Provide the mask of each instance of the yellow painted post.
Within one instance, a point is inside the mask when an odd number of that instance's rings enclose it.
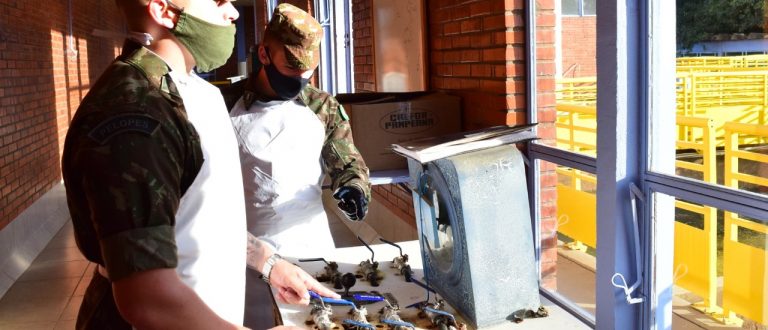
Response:
[[[574,111],[569,111],[569,117],[568,128],[570,133],[569,134],[569,150],[573,151],[577,151],[575,136],[576,135],[574,126],[576,114]]]
[[[697,105],[697,75],[696,73],[692,73],[690,77],[690,82],[691,86],[690,87],[690,92],[691,96],[689,112],[685,114],[687,115],[685,116],[695,116],[695,109]]]
[[[734,151],[738,151],[739,147],[738,142],[739,138],[737,133],[730,130],[729,126],[726,125],[725,129],[724,168],[724,185],[728,187],[738,187],[738,181],[734,179],[733,170],[738,170],[738,157],[733,156]],[[737,233],[732,222],[732,213],[726,211],[724,214],[724,234],[725,246],[729,242],[737,240]],[[724,304],[721,319],[724,323],[728,323],[728,320],[735,318],[735,313],[728,308],[727,304]],[[724,247],[724,264],[726,257],[727,251]],[[724,286],[726,280],[724,276]]]
[[[762,76],[763,80],[762,88],[762,94],[763,106],[759,114],[759,125],[766,125],[766,109],[768,105],[768,73],[764,73]],[[766,137],[762,136],[759,139],[759,143],[766,143]]]
[[[717,257],[717,212],[715,208],[688,203],[684,201],[677,201],[675,207],[702,215],[704,228],[700,229],[683,223],[675,223],[675,264],[676,270],[675,283],[701,297],[705,300],[692,306],[705,313],[711,313],[717,309],[717,279],[716,275]],[[695,117],[677,116],[676,122],[679,127],[685,127],[693,134],[700,135],[699,139],[688,141],[681,139],[677,142],[677,149],[694,149],[702,154],[702,164],[677,160],[675,166],[702,173],[702,179],[707,182],[715,182],[717,177],[716,168],[716,148],[714,136],[714,124],[711,119]],[[692,246],[701,247],[701,249],[691,249]],[[684,271],[678,275],[678,270]]]
[[[723,245],[723,312],[722,320],[727,323],[742,322],[735,315],[736,313],[759,323],[768,323],[768,298],[764,295],[768,287],[766,281],[766,264],[768,264],[768,255],[765,249],[757,248],[738,240],[738,234],[739,228],[744,228],[764,235],[768,234],[768,226],[761,223],[739,218],[738,214],[724,212],[725,235]],[[739,189],[739,182],[756,184],[764,186],[768,184],[768,179],[762,177],[740,172],[738,168],[739,159],[743,159],[763,163],[768,163],[768,156],[746,150],[740,150],[738,142],[741,135],[750,136],[768,136],[768,128],[761,125],[737,123],[726,123],[725,128],[726,135],[725,164],[727,170],[724,174],[725,185],[732,188]]]
[[[707,207],[704,216],[704,231],[707,236],[707,241],[706,252],[708,261],[706,266],[707,270],[708,286],[704,304],[706,311],[710,312],[715,308],[717,301],[717,220],[717,210],[713,207]],[[717,177],[716,146],[713,121],[709,118],[703,132],[703,139],[704,145],[702,154],[703,158],[704,171],[703,178],[705,182],[717,184]]]

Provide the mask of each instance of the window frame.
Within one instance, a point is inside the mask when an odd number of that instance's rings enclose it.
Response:
[[[321,43],[320,52],[321,63],[318,68],[319,84],[321,89],[333,95],[341,93],[352,93],[354,88],[352,81],[354,66],[352,59],[353,40],[352,42],[351,2],[347,1],[314,0],[314,6],[317,18],[324,30],[324,38]]]
[[[630,0],[622,2],[597,1],[598,139],[598,157],[590,157],[534,142],[529,144],[531,200],[537,258],[540,267],[540,255],[539,164],[542,160],[596,174],[598,178],[598,234],[596,296],[596,316],[584,315],[572,304],[555,295],[546,295],[547,290],[540,288],[543,294],[593,328],[606,328],[669,329],[672,323],[673,252],[674,244],[674,197],[761,219],[768,219],[768,197],[675,175],[665,174],[664,170],[674,165],[674,153],[664,153],[665,148],[670,148],[669,139],[674,139],[674,112],[664,113],[674,101],[675,35],[667,32],[676,28],[676,5],[674,1],[658,0]],[[528,67],[528,122],[537,122],[536,77],[536,6],[534,0],[529,0],[527,13]],[[635,184],[642,192],[638,201],[637,218],[641,257],[641,268],[637,273],[629,260],[635,259],[634,248],[629,244],[632,220],[632,201],[626,189],[628,184]],[[631,296],[644,299],[640,304],[629,305],[620,289],[613,287],[610,280],[614,273],[622,273],[629,283],[642,274],[642,284]]]
[[[578,1],[578,13],[576,14],[568,14],[560,13],[565,17],[583,17],[596,16],[596,12],[595,14],[586,14],[584,8],[584,2],[588,0],[575,0]],[[559,0],[558,3],[558,7],[559,5],[562,9],[562,1],[564,0]],[[596,8],[597,8],[597,0],[594,0]]]

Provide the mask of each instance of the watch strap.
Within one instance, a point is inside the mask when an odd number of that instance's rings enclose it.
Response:
[[[282,258],[279,254],[275,253],[274,253],[267,259],[263,266],[261,271],[262,275],[262,279],[263,278],[265,282],[270,283],[270,280],[271,272],[275,263],[279,260],[283,259]]]

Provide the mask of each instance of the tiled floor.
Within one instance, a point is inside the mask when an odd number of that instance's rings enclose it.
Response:
[[[0,300],[0,329],[7,330],[23,329],[27,330],[74,329],[77,312],[83,298],[84,291],[91,278],[94,266],[84,259],[77,248],[74,239],[71,223],[67,223],[58,233],[38,256],[27,270],[14,284]]]

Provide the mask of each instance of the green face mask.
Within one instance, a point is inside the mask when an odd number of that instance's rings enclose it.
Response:
[[[182,10],[175,28],[171,31],[175,36],[187,49],[191,54],[195,60],[198,72],[208,72],[224,65],[232,53],[234,45],[236,28],[234,24],[223,26],[210,23],[186,13]]]

